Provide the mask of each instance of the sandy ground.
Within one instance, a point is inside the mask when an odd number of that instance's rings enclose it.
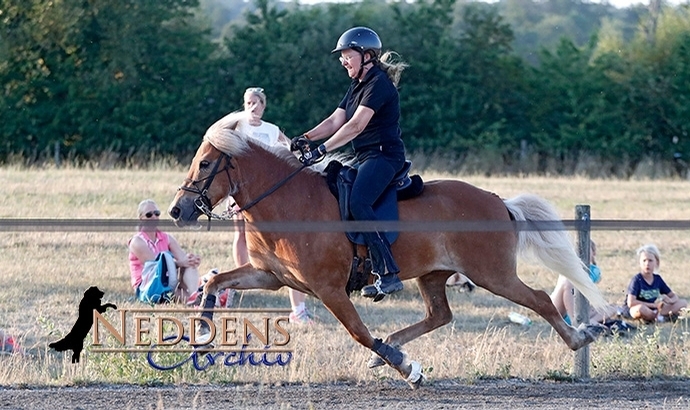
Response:
[[[507,408],[512,410],[527,409],[611,408],[618,409],[690,409],[690,380],[658,381],[535,382],[515,380],[488,381],[482,380],[472,384],[448,380],[436,380],[413,392],[404,382],[381,381],[363,384],[345,383],[310,385],[181,386],[159,387],[121,386],[104,386],[49,388],[0,388],[0,409],[227,409],[232,408],[255,409],[368,409],[381,408],[402,409],[425,408],[441,409],[474,408],[490,409]]]

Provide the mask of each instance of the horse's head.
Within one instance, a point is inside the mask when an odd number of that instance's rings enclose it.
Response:
[[[186,178],[180,187],[168,210],[175,223],[179,227],[190,225],[199,227],[198,217],[202,215],[211,216],[212,209],[232,192],[230,172],[234,167],[232,163],[233,156],[247,149],[246,138],[234,130],[242,113],[233,113],[220,120],[208,129],[204,138],[193,159]]]

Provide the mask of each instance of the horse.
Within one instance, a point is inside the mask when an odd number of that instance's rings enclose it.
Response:
[[[250,263],[216,275],[207,282],[203,290],[202,307],[213,306],[215,293],[223,288],[276,290],[287,286],[318,298],[358,343],[372,351],[369,367],[386,364],[397,370],[413,389],[420,386],[424,378],[420,364],[402,353],[401,347],[410,341],[449,323],[452,317],[446,294],[446,280],[457,271],[464,274],[476,285],[536,312],[550,324],[570,349],[577,350],[594,341],[600,335],[595,327],[586,325],[575,328],[564,321],[546,292],[530,288],[517,277],[517,259],[524,256],[566,277],[600,311],[607,303],[589,277],[565,229],[539,230],[520,230],[513,225],[511,229],[466,231],[401,232],[392,246],[392,252],[400,268],[400,280],[415,279],[425,306],[425,317],[420,321],[386,336],[384,340],[374,338],[359,316],[346,291],[354,247],[343,232],[268,232],[251,229],[246,232]],[[235,130],[239,116],[230,114],[209,127],[193,159],[187,175],[167,211],[178,227],[201,225],[197,219],[204,214],[211,219],[213,207],[230,195],[241,208],[247,224],[287,221],[331,222],[340,220],[339,208],[328,188],[321,170],[303,166],[288,148],[280,146],[269,147]],[[399,218],[401,222],[450,222],[454,221],[493,222],[560,221],[558,214],[547,200],[532,194],[522,194],[509,200],[462,181],[449,179],[426,181],[422,196],[399,202]],[[357,253],[366,255],[364,246],[357,246]]]

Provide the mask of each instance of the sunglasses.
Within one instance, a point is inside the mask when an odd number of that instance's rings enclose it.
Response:
[[[264,89],[259,87],[251,87],[246,89],[246,92],[262,94],[264,93]]]
[[[145,217],[148,218],[152,218],[152,216],[160,216],[161,212],[158,210],[154,210],[156,211],[152,211],[145,213]]]

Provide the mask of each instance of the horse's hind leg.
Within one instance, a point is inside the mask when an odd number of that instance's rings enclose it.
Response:
[[[392,344],[400,346],[448,323],[452,320],[452,313],[448,303],[445,286],[445,282],[452,272],[445,275],[439,272],[433,272],[416,279],[419,290],[424,302],[426,310],[425,318],[419,322],[396,332],[388,336],[386,340]]]
[[[448,302],[445,287],[445,283],[448,278],[453,272],[449,272],[445,275],[440,272],[433,272],[416,279],[419,290],[425,304],[426,310],[426,314],[424,319],[410,326],[400,330],[388,336],[385,341],[392,346],[401,346],[431,331],[449,323],[452,319],[452,314]],[[373,368],[384,364],[377,355],[373,354],[368,363],[368,367]]]
[[[495,294],[503,297],[528,308],[534,311],[549,322],[566,344],[573,350],[577,350],[595,340],[596,336],[588,331],[576,329],[565,322],[553,304],[549,296],[545,291],[531,289],[519,279],[516,273],[509,275],[498,275],[494,272],[492,276],[487,272],[483,275],[479,275],[482,279],[481,286]]]

